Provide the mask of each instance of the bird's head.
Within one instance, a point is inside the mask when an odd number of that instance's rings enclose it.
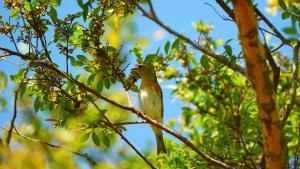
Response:
[[[142,64],[137,64],[132,70],[137,72],[142,78],[154,78],[156,79],[155,71],[153,67],[150,63],[140,63]]]

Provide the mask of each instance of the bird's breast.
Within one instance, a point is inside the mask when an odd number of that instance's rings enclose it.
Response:
[[[162,121],[162,111],[161,113],[162,107],[162,102],[161,93],[157,93],[155,90],[151,90],[151,88],[140,88],[139,93],[139,97],[140,107],[143,112],[148,116],[153,119],[160,121]]]

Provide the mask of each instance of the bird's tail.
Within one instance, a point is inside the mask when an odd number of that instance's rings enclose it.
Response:
[[[163,134],[160,128],[158,131],[157,128],[155,134],[157,146],[157,154],[158,154],[162,152],[163,153],[167,153],[163,138]]]

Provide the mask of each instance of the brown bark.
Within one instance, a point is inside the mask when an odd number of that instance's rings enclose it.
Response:
[[[284,165],[282,151],[281,129],[280,120],[275,97],[275,92],[273,87],[273,83],[270,77],[270,71],[267,65],[266,60],[266,53],[265,49],[261,43],[259,39],[258,30],[258,22],[254,12],[253,6],[251,0],[232,0],[235,12],[236,22],[239,28],[239,36],[244,53],[244,57],[246,62],[248,79],[250,80],[256,93],[257,104],[262,128],[261,129],[263,140],[264,141],[263,148],[265,164],[266,164],[265,168],[270,169],[283,169]]]

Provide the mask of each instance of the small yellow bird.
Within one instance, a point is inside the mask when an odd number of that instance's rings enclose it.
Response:
[[[163,123],[163,102],[162,91],[160,85],[158,84],[155,71],[152,65],[148,63],[143,63],[145,64],[138,64],[133,70],[137,72],[141,77],[142,81],[138,92],[140,108],[148,117],[161,123]],[[163,138],[163,134],[161,129],[153,125],[151,125],[151,127],[155,135],[157,146],[157,154],[162,153],[160,152],[166,153],[166,150]]]

